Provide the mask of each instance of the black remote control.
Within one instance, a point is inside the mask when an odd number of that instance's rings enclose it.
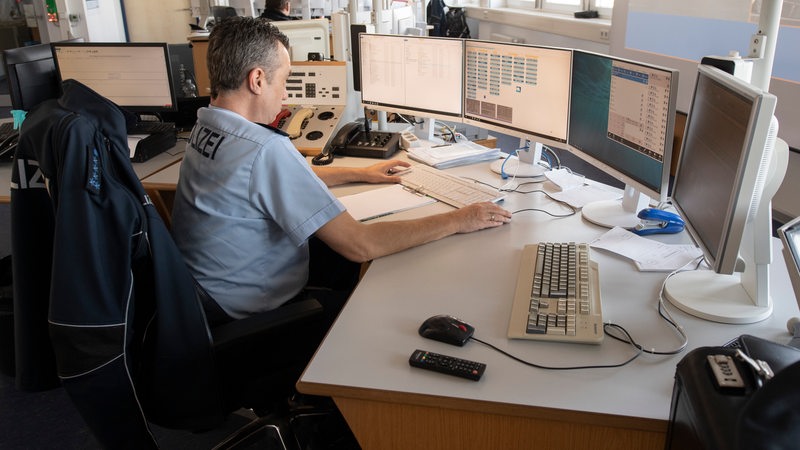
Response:
[[[409,359],[409,363],[411,366],[430,370],[469,379],[475,381],[480,379],[486,368],[486,364],[431,352],[417,349],[412,354]]]

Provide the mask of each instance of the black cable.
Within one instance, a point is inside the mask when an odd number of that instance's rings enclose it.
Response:
[[[512,211],[512,215],[523,212],[541,212],[555,218],[565,218],[570,217],[576,214],[578,212],[572,207],[572,212],[567,214],[555,214],[543,209],[535,208],[524,208],[516,211]]]
[[[531,211],[532,212],[542,212],[556,218],[563,218],[570,217],[576,214],[579,211],[573,207],[568,203],[554,198],[550,194],[543,190],[539,189],[528,191],[520,191],[519,187],[529,184],[536,184],[544,181],[529,181],[524,183],[520,183],[515,189],[500,189],[488,183],[472,178],[465,178],[477,183],[495,189],[497,189],[502,192],[510,192],[524,194],[541,193],[548,197],[549,199],[566,207],[571,211],[567,214],[555,214],[545,210],[536,208],[527,208],[513,211],[512,214]]]
[[[323,151],[313,157],[312,158],[312,164],[320,166],[327,165],[332,163],[334,159],[334,153],[328,149],[324,149]]]
[[[547,366],[530,362],[522,359],[503,350],[487,342],[481,340],[473,336],[470,339],[489,347],[502,354],[516,361],[528,366],[541,369],[552,370],[580,370],[587,369],[616,368],[621,367],[626,365],[638,358],[644,351],[632,343],[633,339],[624,328],[618,325],[610,323],[605,323],[603,329],[607,331],[610,326],[617,329],[627,336],[630,341],[629,344],[637,351],[634,355],[622,362],[613,364],[603,365],[569,366],[563,366],[559,367],[553,366]]]

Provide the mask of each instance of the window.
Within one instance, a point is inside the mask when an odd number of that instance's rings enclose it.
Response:
[[[544,12],[561,13],[570,15],[575,12],[585,10],[597,10],[600,16],[604,18],[611,18],[614,0],[507,0],[507,6],[514,8],[543,11]]]

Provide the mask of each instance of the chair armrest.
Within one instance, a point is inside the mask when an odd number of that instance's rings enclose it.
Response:
[[[215,351],[225,350],[227,348],[240,345],[244,342],[262,340],[272,335],[280,335],[290,328],[309,323],[321,318],[323,310],[322,305],[315,299],[308,299],[288,304],[272,310],[243,319],[237,320],[216,326],[211,331]]]

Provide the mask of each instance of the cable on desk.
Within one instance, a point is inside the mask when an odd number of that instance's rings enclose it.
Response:
[[[622,327],[618,325],[610,323],[605,323],[604,328],[607,333],[609,328],[613,328],[624,334],[629,339],[628,343],[636,350],[635,354],[626,360],[619,363],[604,365],[567,366],[547,366],[530,362],[522,359],[503,350],[487,342],[481,340],[473,336],[470,339],[489,347],[502,354],[516,361],[531,367],[549,370],[580,370],[587,369],[616,368],[621,367],[626,365],[638,358],[644,352],[641,346],[637,346],[628,332]]]
[[[656,355],[672,355],[680,353],[688,346],[688,337],[683,328],[672,316],[665,306],[663,294],[667,280],[672,276],[680,272],[691,270],[696,270],[702,262],[704,257],[699,256],[667,275],[662,283],[658,296],[658,310],[659,316],[669,324],[681,338],[681,345],[674,350],[660,351],[653,348],[647,349],[633,340],[629,334],[624,337],[617,336],[612,333],[607,333],[608,336],[614,339],[631,344],[640,349],[646,353]],[[695,262],[697,263],[693,269],[686,269],[684,268]]]
[[[541,183],[545,180],[537,181],[530,181],[518,184],[516,188],[512,189],[502,189],[485,182],[469,177],[463,177],[474,182],[503,192],[507,192],[524,194],[541,193],[548,197],[551,200],[567,207],[571,212],[567,214],[555,214],[543,209],[535,208],[526,208],[511,212],[515,214],[522,212],[541,212],[556,218],[564,218],[574,216],[578,211],[568,203],[553,197],[544,190],[538,189],[527,191],[520,191],[519,188],[528,184],[534,184]]]
[[[526,208],[514,211],[512,211],[512,215],[524,212],[541,212],[555,218],[563,218],[570,217],[576,214],[578,212],[574,208],[569,205],[565,203],[565,205],[569,207],[573,212],[566,214],[555,214],[543,209],[535,208]]]

